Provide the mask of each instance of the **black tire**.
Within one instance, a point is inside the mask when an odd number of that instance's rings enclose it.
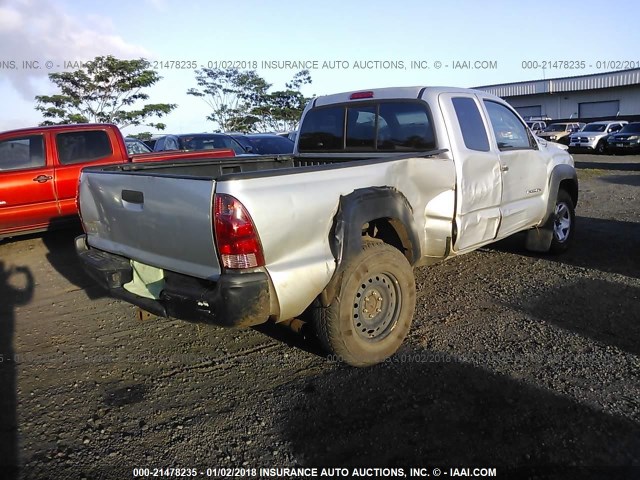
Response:
[[[597,144],[596,149],[596,153],[602,155],[606,153],[606,149],[607,145],[606,146],[606,141],[602,140]]]
[[[318,307],[313,309],[313,324],[316,335],[324,348],[337,359],[353,366],[362,367],[380,363],[398,350],[409,330],[415,309],[416,295],[415,281],[412,268],[404,255],[395,248],[382,242],[365,242],[362,251],[345,265],[338,288],[336,297],[328,307]]]
[[[558,254],[567,251],[573,239],[575,231],[575,209],[572,198],[567,191],[560,189],[558,193],[555,206],[552,215],[552,221],[551,226],[553,235],[549,253]]]

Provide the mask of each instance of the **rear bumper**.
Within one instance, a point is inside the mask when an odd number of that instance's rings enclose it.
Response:
[[[225,273],[215,282],[203,280],[173,272],[165,271],[165,286],[158,300],[146,298],[134,294],[121,287],[132,279],[132,270],[129,259],[103,251],[88,247],[85,234],[75,239],[76,250],[87,273],[114,297],[128,302],[159,316],[211,323],[228,327],[246,327],[262,323],[268,320],[270,311],[269,279],[265,272],[238,273]]]

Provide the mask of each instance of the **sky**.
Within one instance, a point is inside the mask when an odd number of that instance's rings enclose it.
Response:
[[[233,2],[194,0],[153,0],[94,2],[79,0],[0,0],[0,131],[36,125],[44,119],[34,108],[34,96],[58,93],[46,74],[65,70],[72,62],[92,60],[96,55],[111,55],[122,59],[145,58],[157,64],[162,80],[147,90],[152,103],[175,103],[179,107],[160,121],[167,123],[166,133],[211,132],[216,126],[206,119],[210,109],[201,99],[185,94],[189,88],[196,87],[194,70],[171,67],[170,60],[200,67],[233,65],[254,69],[278,90],[300,69],[284,62],[307,62],[313,83],[302,88],[306,96],[391,86],[436,85],[467,87],[598,73],[618,69],[605,62],[613,61],[624,67],[640,67],[640,30],[635,22],[625,20],[639,17],[640,2],[622,0],[604,6],[602,0],[558,1],[537,0],[533,2],[451,0],[438,2],[427,0],[324,0],[320,2],[240,0]],[[125,134],[153,130],[144,126],[126,128]]]

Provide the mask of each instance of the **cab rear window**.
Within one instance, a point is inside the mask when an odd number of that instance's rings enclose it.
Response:
[[[359,102],[349,104],[320,107],[309,111],[306,115],[300,130],[300,136],[298,148],[299,152],[334,152],[339,151],[352,152],[393,151],[403,152],[431,150],[435,148],[435,138],[427,106],[421,102]]]
[[[100,159],[107,157],[113,154],[112,148],[107,133],[101,130],[63,133],[57,134],[56,141],[60,163],[64,165],[82,163]]]

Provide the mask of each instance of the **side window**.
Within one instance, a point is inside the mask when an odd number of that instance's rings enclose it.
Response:
[[[33,135],[1,141],[0,142],[0,171],[23,170],[42,167],[45,167],[44,144],[43,135]]]
[[[452,98],[453,104],[465,145],[469,150],[486,151],[490,151],[489,143],[486,130],[476,103],[473,98],[465,97]]]
[[[435,137],[425,104],[419,103],[399,103],[391,102],[379,104],[379,123],[380,137],[378,141],[378,150],[414,151],[435,149]],[[383,119],[387,123],[388,128],[383,124]]]
[[[84,131],[65,133],[61,133],[56,136],[56,142],[60,163],[64,165],[82,163],[88,162],[104,158],[112,155],[112,148],[107,133],[101,130],[95,131]]]
[[[484,101],[489,116],[498,147],[501,150],[525,149],[534,148],[533,140],[530,136],[526,128],[512,111],[502,104],[488,100]]]

